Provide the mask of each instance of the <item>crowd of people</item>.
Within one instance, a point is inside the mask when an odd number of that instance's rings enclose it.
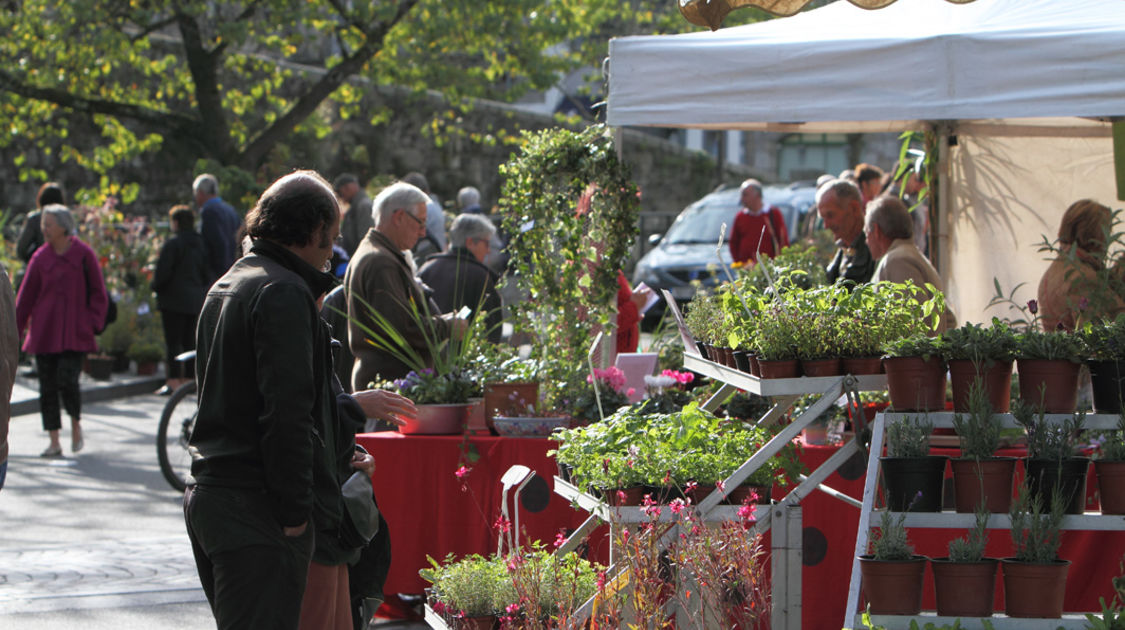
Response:
[[[343,173],[330,184],[314,171],[297,171],[272,183],[243,219],[220,195],[219,180],[206,173],[194,179],[192,191],[198,214],[185,204],[170,209],[171,236],[161,246],[152,281],[169,355],[165,393],[195,377],[200,391],[197,420],[190,441],[193,480],[184,496],[185,519],[203,589],[220,628],[268,627],[345,629],[358,626],[378,602],[391,552],[385,520],[357,524],[344,488],[355,477],[371,479],[376,462],[355,443],[355,434],[378,421],[399,425],[417,413],[411,400],[372,385],[433,364],[434,349],[447,340],[460,338],[477,318],[490,341],[501,342],[501,301],[496,288],[504,265],[503,238],[482,207],[479,190],[465,186],[457,195],[458,214],[450,222],[420,173],[411,173],[369,197],[357,176]],[[72,453],[84,448],[78,379],[84,353],[92,352],[111,308],[99,262],[91,247],[79,238],[61,186],[50,182],[39,190],[37,209],[27,217],[16,250],[28,264],[14,296],[6,273],[0,274],[0,376],[10,398],[19,346],[36,360],[42,423],[50,439],[42,457],[61,457],[62,409],[70,419]],[[925,254],[925,205],[911,205],[921,191],[910,174],[897,194],[878,168],[862,164],[851,174],[819,182],[815,209],[838,246],[826,272],[830,282],[907,281],[942,288],[941,279]],[[1058,234],[1061,254],[1038,289],[1045,325],[1074,329],[1083,316],[1072,299],[1087,289],[1087,275],[1069,273],[1064,264],[1077,259],[1093,273],[1103,265],[1111,213],[1107,207],[1085,199],[1067,209]],[[729,242],[733,258],[744,263],[775,256],[790,242],[781,213],[763,204],[761,182],[746,180]],[[633,292],[619,272],[619,351],[636,350],[638,310],[648,295]],[[0,407],[0,488],[6,472],[7,406]],[[180,367],[173,357],[192,348],[198,352],[194,369]],[[372,330],[402,340],[397,347],[372,342]],[[956,317],[947,311],[940,330],[956,326]],[[1119,296],[1110,310],[1125,311]]]

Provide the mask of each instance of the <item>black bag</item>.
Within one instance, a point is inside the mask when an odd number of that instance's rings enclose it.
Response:
[[[116,304],[112,296],[106,291],[107,305],[104,321],[100,327],[95,327],[95,335],[100,334],[105,330],[108,325],[116,321],[118,313]],[[86,270],[86,259],[83,257],[83,276],[87,291],[87,306],[89,305],[90,299],[90,287],[88,279],[85,274]]]
[[[339,527],[338,536],[341,543],[348,548],[358,548],[366,546],[378,533],[380,525],[379,511],[375,503],[371,479],[363,471],[355,471],[341,487],[341,491],[344,507],[344,514]]]

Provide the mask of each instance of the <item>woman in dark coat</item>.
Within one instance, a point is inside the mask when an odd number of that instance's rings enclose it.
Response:
[[[194,231],[194,214],[187,205],[176,205],[169,212],[173,234],[164,244],[159,255],[152,286],[157,296],[157,306],[161,313],[165,342],[167,350],[166,384],[156,392],[161,395],[169,395],[176,387],[193,378],[188,362],[180,363],[173,360],[178,354],[195,348],[195,332],[197,319],[210,283],[206,247],[202,237]]]

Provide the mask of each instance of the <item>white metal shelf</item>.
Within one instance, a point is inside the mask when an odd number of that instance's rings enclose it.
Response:
[[[904,523],[906,527],[925,529],[970,529],[975,526],[975,513],[959,513],[947,510],[940,512],[919,512],[891,513],[895,515],[905,515]],[[1094,531],[1116,531],[1125,530],[1125,515],[1103,515],[1099,512],[1087,512],[1081,515],[1068,515],[1063,518],[1061,530]],[[988,529],[1011,529],[1011,523],[1009,514],[995,513],[989,516]],[[872,517],[880,516],[885,510],[872,510]]]
[[[935,428],[953,428],[953,417],[958,414],[950,411],[930,412],[888,412],[883,413],[885,422],[890,423],[896,423],[908,418],[917,419],[924,419],[932,423]],[[1118,427],[1119,414],[1097,414],[1087,413],[1083,423],[1083,429],[1106,430],[1114,430]],[[1020,428],[1011,414],[993,414],[999,417],[1004,428]],[[1045,419],[1051,423],[1061,423],[1071,419],[1074,414],[1045,414]]]
[[[689,353],[684,353],[683,364],[685,368],[755,394],[763,396],[780,396],[797,395],[822,392],[835,382],[840,380],[840,376],[814,377],[802,377],[786,379],[763,379]],[[886,375],[855,375],[857,391],[886,390]]]
[[[587,512],[598,515],[602,520],[624,524],[637,524],[651,522],[669,523],[679,519],[669,508],[667,503],[660,505],[660,513],[658,517],[649,516],[642,506],[611,506],[594,496],[582,491],[572,484],[556,476],[554,479],[555,493],[577,505]],[[741,505],[719,505],[706,513],[705,522],[722,522],[740,520],[739,512]],[[754,521],[763,513],[769,511],[769,505],[753,504],[754,515],[750,520]]]
[[[870,615],[872,625],[890,630],[910,630],[912,621],[917,623],[916,629],[931,623],[938,627],[946,626],[952,627],[954,623],[959,623],[958,627],[967,630],[973,630],[991,628],[995,630],[1056,630],[1060,628],[1067,630],[1088,628],[1088,623],[1084,614],[1066,613],[1061,618],[1053,619],[1014,618],[1003,615],[981,618],[949,617],[939,616],[932,612],[924,612],[917,616]],[[863,628],[861,615],[856,614],[853,628]],[[985,625],[986,620],[989,625]]]

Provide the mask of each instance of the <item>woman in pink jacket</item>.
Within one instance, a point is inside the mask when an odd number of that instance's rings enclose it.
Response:
[[[43,426],[50,436],[50,444],[41,457],[58,457],[63,454],[58,435],[61,427],[60,399],[71,419],[73,452],[79,452],[84,445],[80,423],[80,393],[78,381],[84,354],[96,350],[95,331],[105,319],[108,299],[98,261],[92,249],[75,236],[75,222],[69,210],[63,205],[49,205],[43,209],[41,223],[45,243],[36,250],[29,263],[16,300],[17,322],[20,335],[26,334],[23,350],[35,355],[40,383],[40,404]]]

